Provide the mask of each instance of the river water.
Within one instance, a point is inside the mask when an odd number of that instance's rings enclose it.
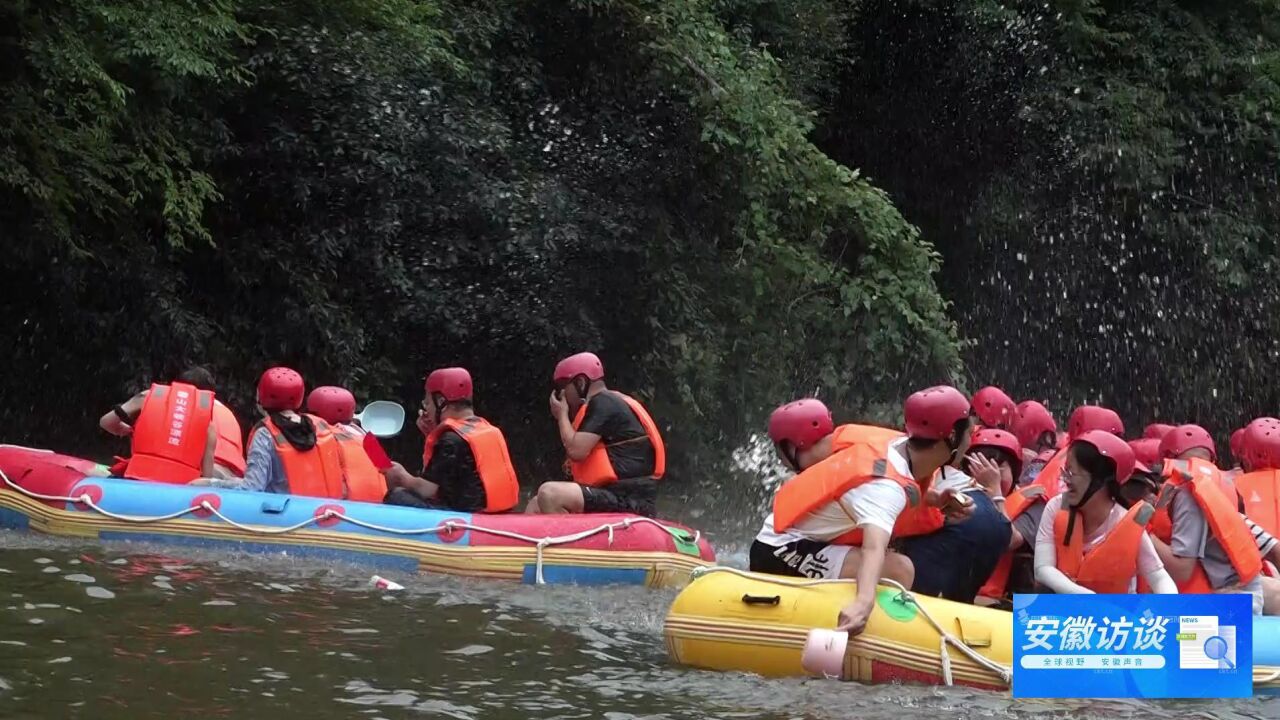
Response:
[[[59,539],[0,530],[0,718],[95,718],[249,717],[276,720],[331,718],[453,718],[457,719],[646,718],[843,718],[865,720],[916,718],[1142,718],[1199,717],[1223,720],[1280,718],[1280,699],[1178,703],[1013,701],[1003,694],[957,689],[894,686],[868,687],[822,680],[777,680],[680,668],[667,662],[661,636],[662,619],[675,593],[637,588],[537,587],[459,578],[395,576],[407,590],[390,593],[369,588],[369,569],[290,558]],[[721,561],[743,565],[742,543],[729,541]],[[733,537],[751,537],[743,527]]]

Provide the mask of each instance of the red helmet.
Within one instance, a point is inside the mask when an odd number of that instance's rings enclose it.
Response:
[[[1021,403],[1017,406],[1012,429],[1020,444],[1025,447],[1035,447],[1038,441],[1045,432],[1057,433],[1057,427],[1056,422],[1046,407],[1037,401],[1029,400]]]
[[[834,425],[831,412],[820,400],[810,398],[793,401],[775,409],[769,418],[768,433],[770,438],[775,444],[788,441],[797,451],[807,449],[834,431]]]
[[[1153,423],[1148,425],[1144,428],[1143,439],[1152,439],[1161,440],[1168,432],[1173,430],[1176,426],[1160,423]]]
[[[1123,436],[1124,432],[1123,422],[1115,411],[1101,406],[1086,405],[1077,407],[1071,414],[1068,424],[1068,437],[1073,440],[1078,438],[1083,434],[1092,430],[1102,430],[1117,436]]]
[[[910,437],[936,440],[945,439],[951,434],[956,423],[969,416],[971,407],[968,400],[960,391],[950,386],[935,386],[916,392],[907,398],[904,405],[904,416],[907,433]]]
[[[316,415],[330,424],[347,423],[352,421],[355,411],[356,401],[352,393],[342,387],[330,386],[322,386],[313,389],[307,398],[306,404],[308,412]]]
[[[1239,428],[1233,432],[1230,437],[1229,444],[1230,450],[1233,458],[1239,463],[1244,457],[1244,443],[1247,428]]]
[[[259,381],[257,389],[258,404],[268,411],[289,410],[296,410],[302,406],[305,393],[304,380],[298,372],[286,367],[273,367],[264,372]]]
[[[970,450],[976,450],[982,447],[996,448],[1006,451],[1011,459],[1011,469],[1015,483],[1020,475],[1023,461],[1022,454],[1022,447],[1018,439],[1011,433],[1003,430],[992,428],[983,428],[974,433],[970,446]]]
[[[1074,438],[1073,443],[1083,443],[1091,445],[1102,455],[1111,458],[1115,465],[1117,482],[1121,484],[1125,483],[1132,477],[1136,462],[1133,449],[1123,440],[1119,436],[1103,430],[1089,430]]]
[[[1003,429],[1011,427],[1016,415],[1016,407],[1014,401],[1000,388],[993,386],[989,386],[981,389],[974,394],[972,400],[973,411],[978,417],[983,426]]]
[[[439,395],[447,402],[452,402],[469,399],[473,396],[473,383],[470,373],[465,368],[457,367],[435,369],[427,377],[425,383],[425,391],[432,396]]]
[[[1242,442],[1242,454],[1248,461],[1250,470],[1259,470],[1280,468],[1280,420],[1268,417],[1254,419],[1245,429],[1245,436]]]
[[[582,352],[563,359],[556,365],[553,376],[553,381],[557,384],[568,382],[579,376],[584,376],[591,381],[602,380],[605,374],[601,360],[592,352]]]
[[[1136,460],[1144,465],[1151,467],[1158,466],[1161,460],[1160,449],[1160,440],[1153,438],[1143,438],[1128,441],[1129,446],[1133,450]]]
[[[1160,443],[1160,452],[1162,457],[1169,458],[1177,457],[1194,448],[1204,448],[1210,451],[1212,459],[1216,460],[1216,446],[1210,434],[1202,427],[1192,424],[1178,426],[1164,435]]]

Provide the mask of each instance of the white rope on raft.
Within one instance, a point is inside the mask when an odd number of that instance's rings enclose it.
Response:
[[[1006,686],[1011,685],[1012,669],[983,656],[943,628],[909,590],[899,583],[890,579],[882,578],[880,584],[892,586],[900,591],[900,598],[913,604],[940,636],[940,653],[941,671],[945,685],[950,686],[954,685],[950,658],[947,646],[951,644],[977,664],[997,675]],[[757,574],[752,574],[732,567],[717,566],[697,569],[692,573],[694,578],[715,572],[726,572],[750,579],[791,587],[807,587],[834,584],[857,584],[853,579],[818,579],[793,581],[780,577],[776,579]]]
[[[371,530],[403,536],[448,533],[460,530],[467,530],[526,542],[536,547],[535,584],[545,584],[543,572],[543,548],[576,542],[603,532],[608,534],[608,546],[612,547],[616,529],[627,529],[637,524],[652,524],[669,533],[674,531],[685,532],[680,528],[671,528],[651,518],[642,517],[628,518],[618,522],[605,524],[568,535],[538,538],[507,530],[476,526],[466,522],[450,520],[432,527],[413,529],[389,527],[351,517],[332,508],[290,526],[268,527],[244,524],[227,516],[207,501],[165,515],[153,516],[139,516],[116,513],[100,507],[87,492],[78,497],[47,495],[29,490],[13,482],[4,471],[0,469],[0,477],[6,485],[24,495],[40,501],[82,504],[106,517],[123,522],[145,524],[172,520],[201,511],[209,512],[231,526],[246,532],[264,535],[284,535],[330,519],[336,519]],[[701,538],[701,532],[695,529],[691,543],[697,544]]]

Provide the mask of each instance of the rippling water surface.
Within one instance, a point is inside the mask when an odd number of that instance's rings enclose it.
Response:
[[[370,589],[367,569],[292,559],[169,549],[123,544],[85,544],[0,531],[0,718],[101,718],[248,717],[274,720],[328,718],[655,718],[968,718],[1035,717],[1280,719],[1280,701],[1150,704],[1013,702],[1003,695],[965,690],[894,686],[870,687],[816,680],[765,680],[750,676],[684,669],[667,663],[661,639],[661,621],[674,593],[633,588],[540,588],[486,581],[431,577],[396,577],[407,590],[390,594]]]

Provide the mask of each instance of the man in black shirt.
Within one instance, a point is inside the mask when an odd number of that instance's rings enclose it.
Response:
[[[553,374],[556,388],[550,399],[550,408],[565,449],[573,482],[548,482],[543,484],[525,510],[531,513],[632,513],[652,517],[655,513],[657,483],[665,471],[665,447],[655,423],[640,403],[626,395],[606,388],[602,363],[593,353],[581,353],[562,360]],[[576,415],[570,421],[570,410]]]

